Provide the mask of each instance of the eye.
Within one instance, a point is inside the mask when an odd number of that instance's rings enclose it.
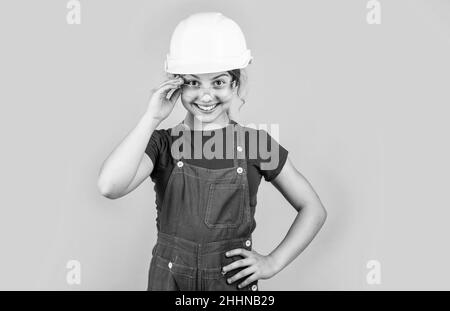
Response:
[[[186,81],[186,85],[187,84],[191,86],[198,86],[194,83],[198,83],[198,81],[192,80],[188,81]]]
[[[223,86],[227,83],[225,81],[221,80],[217,80],[213,83],[215,83],[215,85],[221,87],[219,86]]]

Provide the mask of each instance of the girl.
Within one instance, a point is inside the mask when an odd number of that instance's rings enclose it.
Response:
[[[148,290],[258,290],[258,280],[271,278],[285,267],[301,253],[313,239],[325,221],[326,212],[320,200],[310,184],[296,169],[288,156],[288,151],[263,130],[258,130],[243,126],[234,120],[234,104],[240,97],[245,77],[245,68],[252,59],[241,30],[235,22],[215,11],[192,15],[180,22],[172,35],[170,51],[164,66],[170,78],[154,90],[146,112],[136,126],[106,160],[100,172],[98,187],[103,195],[112,199],[122,197],[136,188],[149,176],[155,184],[157,214],[156,223],[158,231],[157,244],[153,247],[148,279]],[[263,255],[253,249],[251,235],[256,225],[254,217],[257,191],[262,176],[272,183],[299,213],[284,239],[270,254]],[[187,112],[185,118],[173,128],[157,130],[158,125],[170,114],[179,97]],[[269,167],[260,154],[266,145],[275,164]]]

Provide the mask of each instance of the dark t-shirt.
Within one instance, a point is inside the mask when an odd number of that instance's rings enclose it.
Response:
[[[249,186],[250,204],[256,206],[256,195],[262,176],[267,181],[272,181],[281,171],[287,159],[288,151],[269,135],[267,131],[260,129],[253,129],[245,126],[245,154],[247,161],[247,177]],[[157,197],[155,202],[158,204],[164,196],[165,188],[174,166],[171,150],[172,142],[182,135],[182,131],[179,135],[171,135],[171,128],[167,129],[158,129],[153,132],[145,151],[152,161],[154,167],[150,176],[155,185],[155,189]],[[217,158],[209,159],[205,159],[201,153],[202,158],[198,159],[193,158],[189,159],[182,159],[187,163],[198,166],[211,169],[217,169],[233,167],[233,159],[226,159],[226,130],[224,128],[206,131],[212,135],[200,135],[202,138],[202,146],[215,135],[223,134],[223,155],[222,159]],[[268,168],[261,164],[271,162],[271,157],[267,158],[273,146],[278,146],[278,162]],[[194,132],[202,132],[199,130],[190,130],[191,135],[192,151],[194,147]],[[260,146],[260,136],[267,139],[266,146]],[[249,136],[257,137],[256,144],[250,142]],[[250,151],[249,146],[256,146],[257,150]],[[230,120],[229,126],[237,124],[234,120]],[[265,154],[260,152],[260,148],[264,148]]]

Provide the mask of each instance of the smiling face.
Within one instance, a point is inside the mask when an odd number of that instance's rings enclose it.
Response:
[[[193,117],[204,123],[213,123],[228,119],[227,114],[236,92],[236,84],[229,73],[225,71],[223,72],[196,74],[183,74],[184,84],[182,87],[181,100],[183,105]]]

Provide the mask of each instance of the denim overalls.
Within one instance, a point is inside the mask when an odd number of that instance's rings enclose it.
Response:
[[[237,248],[252,249],[252,239],[251,234],[255,226],[254,211],[250,208],[247,175],[247,163],[245,157],[245,133],[242,125],[227,125],[231,139],[234,166],[230,168],[210,169],[188,164],[181,155],[173,157],[174,167],[167,184],[161,207],[157,211],[158,232],[156,245],[152,248],[152,257],[149,270],[147,290],[183,290],[216,291],[220,290],[231,291],[235,290],[258,291],[257,280],[240,289],[236,286],[244,281],[248,275],[231,284],[227,284],[227,278],[248,267],[242,267],[222,273],[221,268],[235,261],[246,257],[238,255],[226,258],[225,252]],[[174,128],[181,131],[189,129],[182,122]],[[189,135],[182,135],[180,139],[186,139]],[[237,144],[234,143],[237,137]]]

